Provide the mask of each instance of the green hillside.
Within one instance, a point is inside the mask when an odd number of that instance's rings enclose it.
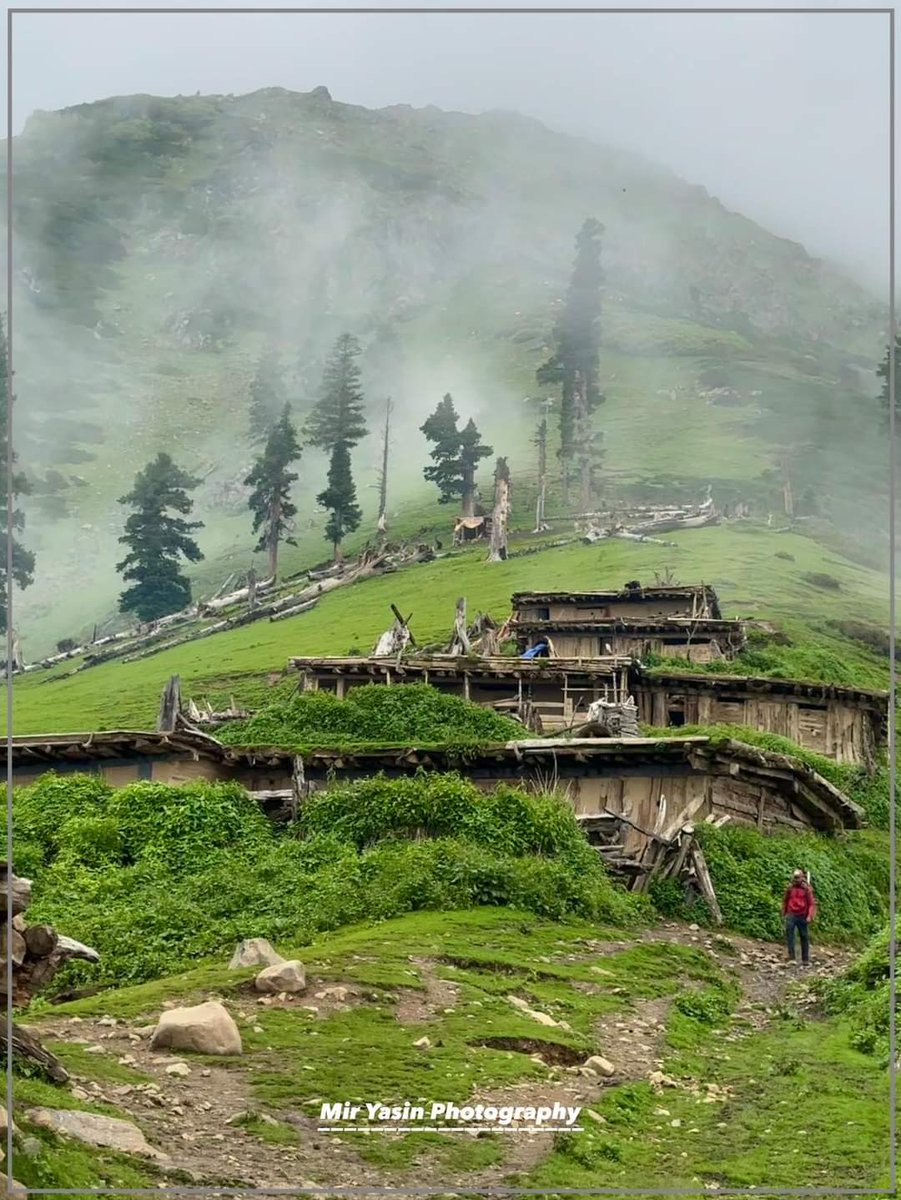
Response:
[[[529,528],[534,492],[534,377],[568,278],[576,230],[588,214],[603,221],[605,285],[601,373],[606,495],[694,499],[710,483],[719,502],[746,500],[760,517],[782,510],[782,459],[787,458],[797,509],[821,543],[877,568],[888,559],[883,521],[888,468],[871,370],[882,354],[884,313],[867,293],[795,244],[774,236],[695,187],[634,156],[572,138],[512,114],[465,115],[403,106],[371,111],[310,94],[271,89],[246,96],[122,97],[32,117],[15,145],[15,363],[18,396],[16,445],[35,492],[27,501],[28,544],[39,555],[35,585],[21,597],[16,622],[28,659],[114,615],[122,510],[115,504],[142,465],[161,448],[205,480],[197,498],[206,561],[196,571],[196,590],[207,593],[253,558],[246,501],[224,491],[245,474],[247,391],[257,355],[270,338],[283,352],[297,415],[302,418],[315,397],[324,356],[336,334],[348,329],[362,340],[371,429],[378,429],[385,395],[393,396],[397,415],[390,495],[394,531],[447,530],[449,515],[420,477],[428,449],[417,427],[446,390],[513,468],[515,525]],[[286,571],[316,563],[329,554],[314,497],[324,484],[325,460],[311,450],[300,463],[298,548],[285,555]],[[358,489],[367,515],[359,541],[372,532],[379,438],[370,435],[354,452]]]
[[[754,672],[886,688],[889,660],[868,645],[847,636],[848,628],[879,629],[887,624],[886,580],[880,574],[840,558],[805,537],[758,528],[717,527],[674,534],[678,548],[610,542],[599,547],[577,544],[509,558],[505,563],[489,564],[481,547],[356,584],[325,595],[314,610],[279,622],[263,621],[174,648],[135,662],[110,662],[72,674],[79,661],[66,661],[51,670],[16,678],[14,690],[15,733],[153,727],[162,688],[172,674],[180,674],[185,695],[227,704],[230,696],[256,706],[271,696],[270,675],[282,671],[291,655],[367,653],[392,619],[391,603],[412,614],[412,629],[421,645],[449,639],[456,595],[466,594],[470,613],[485,610],[501,621],[509,614],[511,593],[531,588],[586,589],[619,585],[629,578],[649,579],[668,570],[685,582],[703,580],[716,584],[725,615],[776,621],[784,636],[738,668]]]

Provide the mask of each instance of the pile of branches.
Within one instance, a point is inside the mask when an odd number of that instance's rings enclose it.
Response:
[[[235,579],[231,575],[212,599],[132,630],[92,641],[22,668],[26,672],[54,666],[66,660],[80,657],[84,660],[71,673],[76,673],[112,660],[127,662],[137,661],[184,644],[264,619],[279,621],[312,610],[323,595],[333,590],[375,576],[434,559],[436,555],[432,547],[422,544],[408,545],[386,544],[379,547],[366,546],[358,559],[303,573],[304,587],[275,599],[276,583],[274,579],[256,581],[251,574],[246,585],[230,592],[224,591]],[[216,616],[213,624],[198,624]]]
[[[62,966],[70,960],[79,959],[94,963],[99,962],[99,955],[95,950],[60,934],[51,926],[42,924],[28,925],[24,915],[31,899],[31,881],[14,875],[5,860],[0,865],[0,885],[9,892],[12,902],[12,921],[6,905],[0,913],[0,948],[2,955],[0,966],[0,989],[4,1002],[19,1010],[27,1008],[35,996],[47,987]],[[0,1047],[4,1053],[25,1058],[42,1068],[50,1077],[59,1082],[67,1082],[68,1074],[60,1061],[42,1046],[31,1033],[13,1024],[11,1045],[5,1022],[0,1024]],[[12,995],[8,992],[10,962],[12,969]]]
[[[591,544],[609,538],[647,542],[671,546],[675,544],[659,539],[656,535],[685,529],[706,527],[720,523],[720,516],[709,491],[706,499],[699,505],[640,506],[627,510],[615,510],[604,513],[584,513],[577,519],[585,524],[584,544]]]

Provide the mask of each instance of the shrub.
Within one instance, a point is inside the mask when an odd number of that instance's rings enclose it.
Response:
[[[218,733],[223,742],[241,745],[276,745],[298,749],[351,746],[411,744],[465,746],[507,741],[523,735],[523,726],[492,711],[422,684],[381,685],[371,684],[352,689],[343,701],[330,692],[301,693],[284,702],[268,707],[246,721],[227,725]]]
[[[98,948],[100,967],[72,964],[57,977],[57,988],[83,981],[122,984],[172,974],[202,957],[226,954],[241,937],[259,936],[296,946],[308,943],[317,932],[421,909],[456,909],[482,905],[507,905],[562,920],[573,915],[609,924],[633,922],[647,910],[643,900],[615,888],[585,840],[571,811],[557,798],[529,795],[508,787],[487,795],[458,776],[433,774],[391,782],[379,778],[311,797],[300,824],[280,832],[272,828],[249,796],[236,785],[204,782],[177,787],[139,783],[116,792],[91,778],[46,776],[14,796],[16,862],[34,866],[35,900],[28,917],[56,924],[66,933]],[[65,791],[73,796],[72,815],[63,820]]]
[[[828,1011],[850,1017],[852,1027],[849,1039],[852,1047],[864,1053],[877,1055],[885,1067],[889,1062],[889,1018],[891,1001],[889,975],[889,952],[890,930],[886,927],[873,937],[865,950],[841,978],[825,981],[820,989]]]
[[[855,942],[871,935],[886,917],[887,905],[888,869],[880,848],[850,837],[830,838],[809,834],[775,834],[766,836],[749,827],[724,827],[717,829],[703,823],[697,829],[726,925],[749,936],[769,940],[780,940],[783,933],[781,906],[784,890],[793,870],[799,866],[810,871],[818,902],[815,928],[825,939]]]

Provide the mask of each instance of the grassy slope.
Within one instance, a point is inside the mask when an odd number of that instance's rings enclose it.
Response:
[[[571,589],[617,586],[629,578],[649,579],[670,566],[682,581],[706,580],[717,585],[726,615],[774,619],[827,658],[828,677],[882,688],[887,680],[886,664],[827,629],[829,619],[858,618],[884,624],[887,587],[880,575],[834,556],[809,539],[757,529],[714,528],[673,535],[679,549],[614,542],[599,547],[569,546],[488,565],[484,547],[328,594],[312,612],[278,623],[263,622],[180,647],[132,664],[110,663],[62,679],[63,668],[15,680],[13,725],[16,733],[152,727],[161,690],[170,675],[180,674],[187,695],[214,700],[231,695],[257,705],[266,699],[268,673],[283,670],[290,655],[367,653],[390,620],[390,603],[413,615],[412,627],[420,643],[449,637],[454,595],[466,595],[470,613],[482,610],[504,619],[512,592],[533,587]],[[840,591],[812,588],[801,577],[808,572],[826,572],[841,582]],[[817,664],[810,654],[799,654],[798,675],[812,675]],[[790,553],[792,562],[775,556]]]
[[[422,1095],[462,1102],[478,1090],[528,1086],[504,1102],[529,1103],[528,1095],[569,1077],[523,1054],[477,1045],[485,1037],[522,1038],[569,1047],[579,1057],[595,1052],[615,1057],[619,1077],[589,1106],[602,1121],[582,1113],[584,1132],[555,1138],[541,1161],[511,1177],[501,1169],[493,1183],[547,1189],[574,1187],[796,1186],[800,1178],[808,1185],[886,1187],[888,1079],[872,1060],[849,1049],[847,1024],[816,1019],[790,1002],[770,1013],[768,1030],[753,1033],[746,1016],[734,1018],[736,946],[722,938],[713,941],[717,959],[700,945],[659,942],[604,944],[618,933],[577,922],[551,923],[507,910],[480,910],[465,913],[419,914],[324,936],[311,947],[281,951],[304,962],[313,987],[338,980],[364,991],[362,1002],[317,1019],[298,1005],[249,1010],[238,989],[252,972],[229,973],[221,963],[204,963],[186,974],[45,1010],[35,1021],[75,1016],[88,1020],[107,1014],[138,1025],[155,1018],[165,1000],[196,1002],[210,995],[222,996],[240,1021],[246,1056],[231,1069],[246,1074],[247,1109],[268,1114],[288,1145],[291,1113],[317,1114],[320,1098],[406,1100]],[[386,1185],[409,1186],[424,1178],[465,1186],[466,1176],[501,1163],[508,1148],[501,1139],[415,1134],[350,1142],[342,1151],[383,1169]],[[665,1032],[658,1052],[667,1075],[697,1084],[699,1092],[669,1088],[656,1096],[621,1042],[611,1043],[597,1033],[598,1021],[627,1022],[635,1003],[663,1001]],[[424,991],[423,960],[458,992],[423,1025],[400,1024],[393,1014],[399,996]],[[51,1044],[73,1068],[92,1078],[139,1083],[141,1069],[116,1067],[107,1055],[89,1055],[61,1041]],[[572,1028],[541,1029],[505,1001],[513,992]],[[25,1080],[17,1085],[19,1101],[47,1101],[49,1089]],[[701,1102],[708,1082],[732,1090],[725,1104]],[[101,1176],[123,1182],[135,1176],[106,1169]],[[412,1045],[425,1032],[432,1046],[425,1052]],[[20,1173],[27,1184],[37,1182],[29,1162]],[[57,1171],[66,1164],[57,1146]],[[695,988],[697,1004],[683,1003]],[[667,1005],[679,995],[681,1008]]]

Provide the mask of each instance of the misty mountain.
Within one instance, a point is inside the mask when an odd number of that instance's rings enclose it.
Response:
[[[889,473],[872,376],[887,337],[885,307],[839,271],[723,206],[705,191],[640,158],[564,135],[514,113],[471,115],[400,106],[374,111],[337,102],[321,87],[303,95],[273,88],[246,96],[120,97],[32,117],[13,146],[15,442],[35,490],[28,503],[28,542],[38,553],[37,583],[20,601],[18,624],[32,653],[112,609],[120,584],[113,571],[124,514],[115,503],[142,465],[163,448],[204,479],[200,500],[209,578],[249,565],[251,540],[239,482],[251,459],[246,443],[248,389],[258,355],[270,343],[283,355],[296,414],[302,418],[316,394],[322,361],[336,335],[347,330],[361,339],[373,431],[388,393],[398,415],[394,503],[434,500],[420,474],[428,450],[417,428],[447,390],[511,464],[523,497],[531,474],[536,367],[547,355],[552,324],[567,283],[576,231],[588,215],[602,221],[605,288],[601,381],[607,402],[599,409],[609,493],[697,490],[711,483],[721,495],[779,507],[787,472],[800,511],[821,523],[837,546],[882,554],[871,513],[884,501]],[[303,562],[327,554],[313,497],[322,485],[323,463],[313,452],[304,456],[298,500],[309,537]],[[354,465],[365,501],[380,452],[374,435],[359,448]]]

